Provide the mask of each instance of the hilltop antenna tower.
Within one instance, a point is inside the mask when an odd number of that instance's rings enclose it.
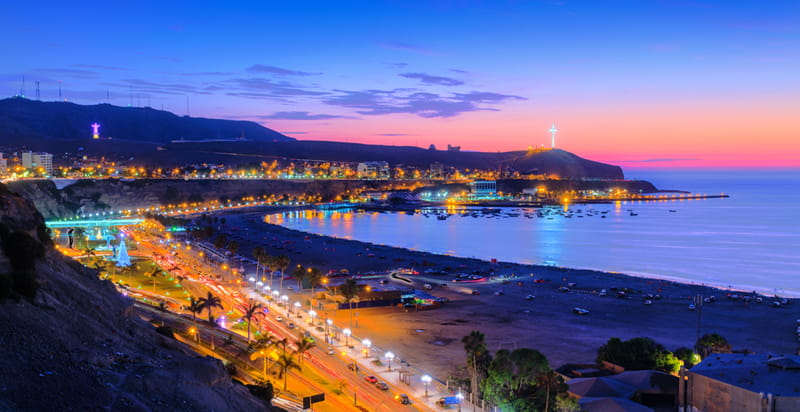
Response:
[[[22,79],[22,85],[20,91],[20,96],[24,98],[25,96],[25,77],[23,74]]]
[[[132,85],[130,85],[130,102],[128,107],[132,107],[133,105],[133,96]]]
[[[35,81],[35,92],[36,100],[41,100],[40,97],[40,83],[39,81]]]
[[[186,113],[187,117],[190,116],[189,96],[187,94],[186,99]]]
[[[62,82],[60,79],[58,82],[58,87],[59,87],[58,91],[59,101],[62,101]]]
[[[110,104],[110,91],[111,90],[107,89],[107,103]]]

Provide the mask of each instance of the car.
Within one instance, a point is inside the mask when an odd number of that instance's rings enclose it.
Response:
[[[480,295],[480,291],[475,289],[474,288],[471,292],[472,295]]]
[[[387,284],[389,281],[385,279],[383,279],[378,282],[381,284]]]
[[[383,391],[387,391],[389,388],[388,384],[382,381],[379,381],[375,383],[375,386],[379,389]]]
[[[526,295],[525,298],[527,300],[532,300],[536,297],[534,295],[530,294],[528,295]]]
[[[599,293],[598,292],[598,296],[604,297],[607,296],[607,290],[605,289],[601,289]]]
[[[365,381],[372,384],[376,384],[378,381],[376,377],[372,375],[370,375],[364,377]]]
[[[334,355],[335,353],[334,349],[333,348],[329,348],[327,352],[328,355]]]
[[[294,329],[296,325],[292,322],[289,322],[287,326],[290,329]]]
[[[572,311],[574,314],[583,315],[587,315],[589,314],[589,310],[581,308],[575,307],[577,308],[573,308]]]
[[[347,366],[348,369],[352,371],[357,371],[359,370],[358,366],[354,363],[349,363]]]
[[[402,393],[400,394],[395,395],[395,400],[396,400],[401,404],[405,405],[410,404],[410,400],[408,396],[408,395]]]
[[[570,289],[569,288],[565,286],[562,286],[558,288],[558,290],[565,293],[570,291]]]
[[[648,299],[646,300],[644,300],[643,304],[646,305],[652,305],[652,300]]]
[[[689,304],[688,306],[688,310],[690,311],[694,311],[696,308],[695,304]]]
[[[281,316],[276,316],[275,320],[279,322],[282,322],[283,321],[283,317]]]
[[[498,290],[494,292],[494,295],[499,296],[503,295],[505,293],[501,290]]]

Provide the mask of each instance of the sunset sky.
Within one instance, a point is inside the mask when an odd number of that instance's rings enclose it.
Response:
[[[383,1],[310,1],[188,2],[4,2],[0,16],[0,97],[19,95],[24,74],[26,97],[35,98],[35,80],[40,82],[42,100],[57,100],[59,80],[66,100],[83,104],[148,105],[185,115],[198,116],[253,120],[298,139],[445,147],[449,143],[467,150],[494,151],[518,150],[549,143],[549,127],[554,121],[560,130],[557,145],[581,156],[629,167],[800,167],[800,2],[793,0],[757,1],[726,0],[576,1]]]

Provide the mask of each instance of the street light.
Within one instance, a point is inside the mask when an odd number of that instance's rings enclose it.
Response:
[[[426,399],[429,395],[428,394],[428,387],[432,379],[429,375],[423,375],[421,378],[422,381],[425,387],[425,395]]]
[[[289,299],[287,295],[283,295],[282,297],[281,295],[281,301],[282,301],[284,306],[287,307],[288,307],[288,301]]]
[[[313,326],[314,320],[314,318],[316,315],[317,314],[316,311],[312,310],[308,312],[308,313],[310,317],[312,326]]]
[[[387,352],[385,355],[386,360],[387,358],[388,370],[391,371],[391,363],[395,356],[392,352]]]
[[[301,307],[301,303],[298,301],[294,303],[294,306],[297,313],[299,314],[300,309]]]
[[[330,341],[330,334],[329,330],[332,326],[332,322],[333,323],[331,319],[326,319],[326,343],[329,343]]]
[[[461,403],[464,397],[462,393],[460,392],[455,396],[458,398],[459,402],[459,412],[461,412]]]
[[[272,292],[273,298],[275,300],[277,300],[279,296],[279,292],[276,290]]]
[[[348,328],[347,328],[342,331],[342,332],[346,338],[346,342],[345,346],[348,347],[349,347],[349,337],[351,334],[351,330]]]
[[[362,344],[364,348],[364,352],[365,358],[368,357],[369,353],[369,349],[372,343],[370,339],[364,339],[362,342]]]

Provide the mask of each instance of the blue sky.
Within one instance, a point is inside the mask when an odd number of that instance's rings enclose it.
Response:
[[[23,74],[27,81],[26,94],[33,97],[33,81],[40,81],[43,100],[55,100],[60,79],[66,99],[83,104],[104,102],[108,92],[114,105],[133,104],[154,106],[185,115],[188,96],[191,115],[254,120],[300,138],[420,145],[453,143],[477,150],[509,150],[546,142],[550,121],[559,122],[566,148],[614,160],[614,151],[596,146],[598,138],[615,144],[620,160],[633,156],[711,159],[706,147],[696,153],[682,153],[685,141],[679,138],[674,146],[648,145],[640,137],[646,132],[691,116],[673,135],[692,129],[695,139],[718,140],[749,127],[754,135],[765,122],[781,130],[779,143],[796,137],[800,127],[788,117],[800,92],[800,1],[496,1],[240,2],[233,4],[201,2],[7,2],[0,16],[0,96],[17,95]],[[716,117],[720,111],[747,117],[745,124],[725,125]]]

